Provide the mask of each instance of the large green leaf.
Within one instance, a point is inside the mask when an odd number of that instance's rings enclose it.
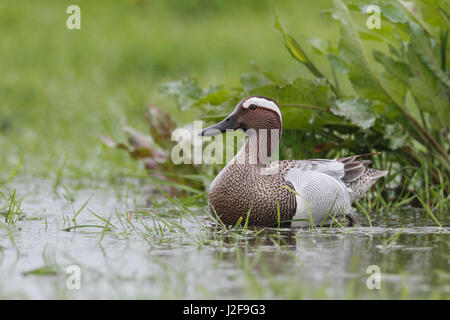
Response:
[[[344,74],[348,74],[348,68],[346,62],[338,55],[331,53],[327,54],[327,56],[330,63],[334,69],[335,70],[339,72]]]
[[[390,56],[383,53],[378,50],[373,51],[373,55],[376,61],[383,65],[385,69],[383,73],[379,75],[382,83],[386,85],[390,88],[390,93],[395,100],[400,102],[404,105],[405,98],[408,90],[409,82],[411,75],[412,75],[407,64],[401,62],[394,59]],[[389,104],[386,105],[387,109],[383,111],[384,115],[391,119],[400,117],[402,113],[398,109],[394,108]]]
[[[225,89],[223,85],[217,85],[204,89],[200,87],[197,79],[193,78],[187,78],[182,80],[166,83],[160,86],[160,92],[167,94],[174,99],[178,107],[183,111],[191,109],[193,106],[212,105],[219,105],[228,99],[232,93],[230,89]]]
[[[270,83],[264,75],[258,74],[245,74],[241,75],[240,81],[244,90],[248,91],[258,87],[266,85]]]
[[[401,81],[406,85],[408,85],[409,79],[412,75],[409,68],[407,64],[403,62],[395,60],[390,56],[383,53],[377,50],[373,51],[373,53],[375,60],[384,66],[386,72],[390,73]]]
[[[175,101],[178,107],[182,110],[187,110],[202,97],[204,93],[197,80],[193,78],[187,78],[179,81],[169,82],[162,85],[159,87],[160,92],[164,93],[172,97]]]
[[[447,0],[427,0],[425,1],[421,1],[417,3],[424,18],[424,20],[428,22],[431,26],[435,27],[439,27],[443,29],[447,29],[450,28],[450,2]]]
[[[417,106],[421,111],[428,112],[431,118],[436,118],[437,122],[441,123],[441,126],[437,127],[431,127],[432,130],[438,130],[442,125],[447,126],[450,121],[450,112],[449,91],[442,82],[440,82],[436,76],[423,62],[418,52],[412,48],[408,48],[405,59],[408,63],[409,68],[412,76],[409,78],[408,87]]]
[[[325,81],[317,80],[311,80],[302,78],[298,78],[291,82],[283,86],[273,85],[267,85],[248,91],[248,95],[256,95],[260,94],[264,96],[264,92],[269,97],[275,99],[280,106],[288,104],[293,104],[309,106],[313,109],[322,110],[327,110],[330,105],[329,101],[331,94],[329,86],[327,85]]]
[[[282,110],[283,116],[283,128],[288,129],[310,130],[312,128],[318,128],[330,121],[340,121],[339,119],[328,112],[330,105],[331,90],[325,81],[319,80],[315,81],[301,78],[298,78],[291,83],[282,86],[272,85],[263,86],[249,91],[247,95],[258,95],[270,97],[276,101]]]
[[[389,142],[389,146],[392,150],[396,150],[402,147],[406,144],[407,140],[409,137],[408,133],[397,123],[393,124],[389,124],[385,126],[384,135],[384,139],[385,139]]]
[[[335,114],[341,116],[349,120],[363,129],[367,129],[374,125],[376,119],[376,115],[373,110],[374,109],[372,104],[370,100],[359,98],[352,99],[345,99],[337,101],[335,105],[330,110]]]
[[[407,23],[409,20],[408,15],[405,11],[397,1],[398,0],[376,0],[374,1],[361,0],[357,1],[352,1],[346,6],[351,10],[358,11],[364,14],[367,14],[367,8],[371,5],[377,5],[380,9],[381,15],[388,20],[393,23],[401,23],[399,24]],[[381,27],[384,28],[384,26]]]
[[[270,71],[265,70],[265,69],[258,64],[253,61],[250,61],[250,63],[256,73],[260,74],[263,77],[269,82],[275,84],[275,83],[281,85],[281,84],[285,84],[287,82],[287,78],[284,74],[280,74]]]
[[[437,117],[442,124],[449,122],[449,115],[450,107],[448,97],[448,91],[429,67],[425,65],[424,61],[420,57],[418,50],[414,47],[421,45],[419,43],[409,47],[403,57],[401,57],[404,62],[400,62],[381,52],[377,51],[373,52],[376,61],[383,65],[386,72],[399,82],[390,86],[392,95],[397,95],[399,100],[403,97],[406,90],[409,90],[417,106],[421,110],[430,113],[430,117]],[[442,126],[437,127],[432,129],[437,129]],[[423,36],[427,36],[422,33]]]
[[[416,4],[416,2],[412,1],[399,0],[395,0],[395,3],[399,5],[408,15],[408,16],[412,18],[412,22],[413,21],[420,25],[421,28],[431,37],[438,43],[439,43],[439,39],[438,38],[428,24],[423,19],[421,12]],[[430,0],[425,0],[428,1]]]
[[[275,100],[280,107],[283,115],[283,128],[287,129],[308,130],[320,127],[329,123],[342,123],[342,120],[329,112],[331,95],[331,91],[329,86],[325,80],[311,80],[298,78],[293,81],[284,85],[274,85],[272,84],[260,86],[241,93],[228,100],[219,107],[212,109],[212,113],[204,117],[205,120],[217,121],[224,118],[235,106],[242,98],[249,96],[265,96]]]
[[[371,67],[367,56],[364,50],[356,27],[351,19],[347,8],[341,0],[334,0],[335,9],[332,14],[332,17],[341,22],[341,27],[339,43],[339,47],[342,59],[346,64],[348,71],[348,76],[356,93],[373,100],[382,100],[386,98],[384,93],[380,89],[378,81],[374,76],[374,71]]]
[[[412,130],[417,131],[419,140],[423,144],[431,147],[441,154],[445,158],[447,158],[446,152],[429,131],[425,129],[419,121],[409,112],[398,98],[397,93],[392,91],[390,85],[392,81],[384,81],[387,79],[378,76],[369,59],[363,46],[356,27],[345,4],[340,0],[334,0],[334,5],[335,9],[331,17],[341,22],[341,34],[339,44],[340,51],[343,58],[346,62],[349,69],[349,78],[355,91],[360,95],[371,100],[377,100],[384,101],[396,107],[405,117],[401,121]],[[442,163],[449,165],[447,160]]]
[[[232,95],[234,91],[230,89],[226,89],[221,86],[218,86],[214,88],[216,91],[210,89],[205,95],[205,96],[198,100],[195,104],[197,106],[208,104],[207,105],[217,106],[229,99],[230,95]]]
[[[437,45],[433,48],[430,42],[430,40],[425,31],[416,24],[411,22],[408,29],[408,33],[411,39],[411,45],[414,50],[424,65],[431,71],[434,76],[448,88],[450,88],[450,80],[439,64],[439,56],[440,52]]]
[[[409,20],[407,13],[404,11],[396,1],[378,1],[377,3],[380,7],[382,13],[385,18],[394,23],[407,23]]]

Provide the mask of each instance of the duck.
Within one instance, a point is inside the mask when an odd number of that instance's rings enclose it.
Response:
[[[386,170],[379,170],[369,167],[371,161],[361,159],[378,153],[350,156],[334,159],[288,160],[270,161],[277,153],[282,131],[282,113],[275,100],[262,96],[251,96],[241,100],[227,117],[218,123],[203,129],[199,134],[203,136],[215,136],[228,131],[242,130],[246,135],[244,143],[232,160],[228,162],[211,183],[208,193],[208,204],[211,214],[224,224],[233,226],[245,220],[248,226],[273,227],[279,226],[290,227],[327,226],[335,219],[343,219],[350,225],[356,225],[358,221],[357,216],[352,204],[366,193],[378,179],[388,174]]]

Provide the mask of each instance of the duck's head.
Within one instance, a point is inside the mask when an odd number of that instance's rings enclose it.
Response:
[[[282,123],[282,118],[280,109],[274,100],[260,96],[253,96],[242,99],[236,106],[233,112],[220,122],[216,124],[206,128],[200,132],[200,136],[213,136],[224,132],[227,130],[238,130],[240,129],[247,133],[252,132],[258,132],[258,130],[263,129],[269,130],[276,129],[281,133]]]

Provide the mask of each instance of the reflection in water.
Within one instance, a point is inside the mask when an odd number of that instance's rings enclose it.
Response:
[[[268,270],[272,276],[270,281],[287,280],[285,285],[302,287],[306,290],[324,288],[325,294],[318,297],[349,298],[397,298],[401,297],[418,298],[429,297],[433,291],[436,296],[448,297],[450,288],[443,279],[448,281],[449,261],[445,254],[448,250],[450,232],[448,228],[424,227],[400,228],[359,227],[359,228],[341,228],[309,230],[301,229],[279,232],[285,237],[273,241],[269,230],[261,235],[266,237],[262,239],[251,238],[247,241],[237,241],[233,238],[223,241],[229,245],[226,251],[215,252],[216,258],[228,261],[239,261],[229,267],[234,268],[250,268],[259,276],[264,277],[264,270]],[[373,265],[379,267],[381,274],[381,290],[368,289],[367,280],[371,274],[368,267]],[[301,297],[311,298],[313,296],[301,291]],[[398,235],[395,241],[391,240],[393,235]],[[276,230],[272,230],[272,234],[279,234]]]
[[[372,214],[372,229],[362,220],[362,226],[355,228],[305,229],[224,230],[212,226],[207,217],[198,215],[199,223],[187,216],[181,217],[171,204],[137,210],[141,205],[146,206],[146,196],[134,191],[135,182],[128,188],[82,188],[76,191],[74,204],[54,195],[51,183],[17,185],[18,194],[28,194],[22,205],[28,218],[10,228],[0,227],[0,298],[213,298],[264,298],[287,299],[316,298],[449,298],[449,234],[448,221],[440,221],[445,227],[439,228],[423,213]],[[105,225],[105,221],[98,218],[87,209],[107,220],[115,227],[106,232],[101,228],[82,228],[69,232],[61,231],[72,224],[73,214],[89,199],[87,206],[77,217],[77,225]],[[71,291],[65,287],[67,265],[79,264],[82,275],[81,290]],[[381,290],[368,290],[366,283],[368,278],[367,269],[370,265],[378,265],[381,271]]]

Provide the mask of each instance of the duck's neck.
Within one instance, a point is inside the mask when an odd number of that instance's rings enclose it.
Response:
[[[236,164],[240,164],[262,166],[266,166],[269,162],[272,156],[278,153],[279,142],[281,135],[281,130],[277,128],[272,129],[249,130],[245,133],[249,136],[242,147],[233,159],[231,163]]]

